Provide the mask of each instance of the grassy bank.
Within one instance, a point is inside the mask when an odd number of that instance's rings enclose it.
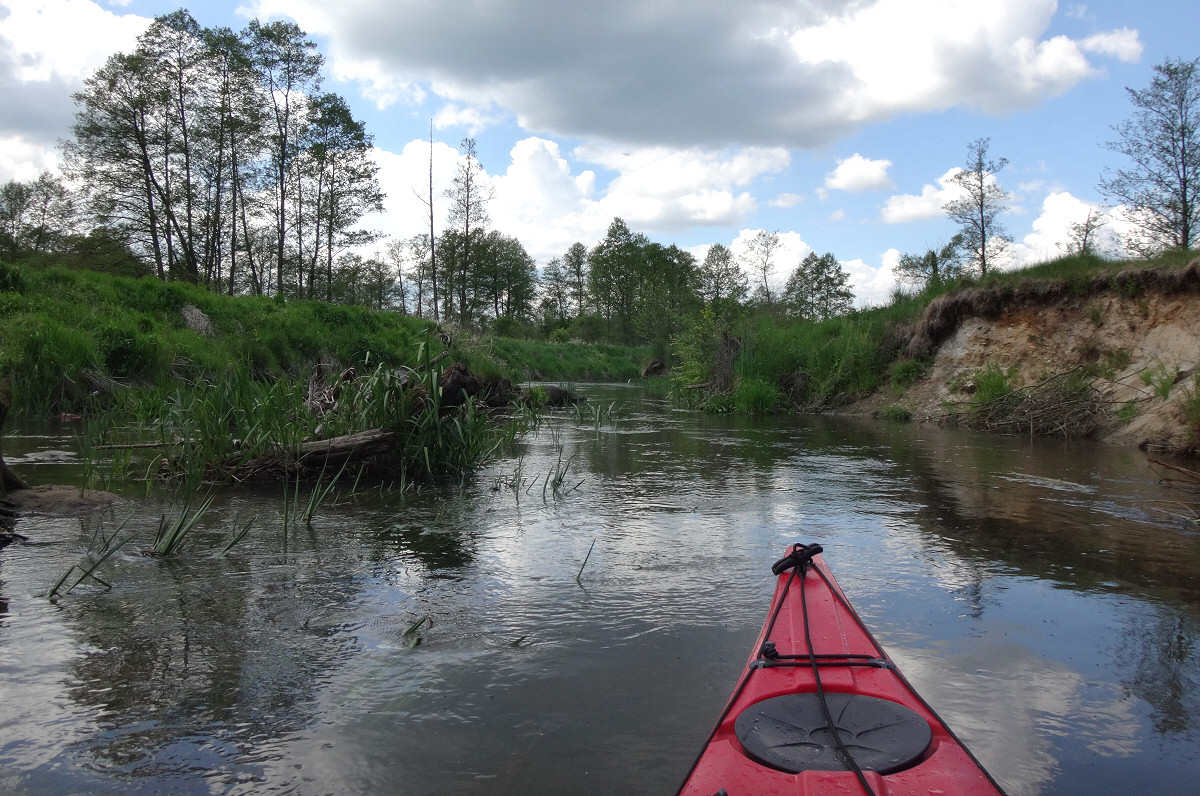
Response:
[[[648,354],[641,349],[571,343],[560,344],[463,335],[414,317],[316,301],[279,301],[265,297],[216,295],[198,286],[149,278],[136,279],[61,268],[35,269],[0,264],[0,376],[9,379],[13,389],[14,416],[44,416],[61,412],[80,413],[93,409],[112,384],[166,389],[222,379],[240,369],[256,380],[306,380],[318,362],[333,372],[347,367],[412,365],[421,355],[435,356],[445,348],[444,339],[451,339],[450,359],[463,362],[480,376],[504,376],[517,381],[529,379],[564,380],[626,379],[635,377]]]
[[[682,404],[724,412],[762,413],[785,410],[818,410],[839,406],[867,396],[892,382],[903,387],[920,376],[931,350],[910,357],[908,349],[917,326],[933,302],[942,297],[970,295],[999,306],[1022,295],[1080,295],[1105,286],[1131,291],[1146,289],[1146,280],[1118,278],[1124,272],[1183,269],[1196,253],[1170,253],[1149,261],[1110,261],[1091,256],[1066,257],[1017,271],[994,272],[983,279],[961,279],[913,294],[896,293],[888,304],[820,321],[788,319],[762,312],[719,323],[709,315],[697,319],[675,339],[674,351],[681,362],[673,378],[673,393]],[[720,347],[722,329],[741,344],[732,366],[731,390],[688,391],[685,387],[715,379],[713,352]]]
[[[195,483],[240,481],[254,474],[289,479],[308,469],[332,476],[339,467],[303,448],[309,443],[368,432],[386,452],[371,457],[370,466],[390,480],[470,472],[520,429],[521,418],[490,422],[475,404],[444,396],[439,373],[453,362],[462,362],[479,377],[558,380],[627,379],[637,375],[647,353],[613,346],[542,343],[472,335],[399,314],[321,302],[217,295],[195,285],[56,268],[24,268],[0,263],[0,378],[12,385],[14,421],[68,413],[85,416],[87,457],[114,460],[116,471],[98,475],[111,484],[124,475],[166,473]],[[139,451],[139,455],[92,456],[113,446]]]

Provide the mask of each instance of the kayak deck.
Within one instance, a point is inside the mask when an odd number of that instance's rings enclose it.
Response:
[[[852,608],[820,555],[820,545],[795,545],[772,569],[778,577],[770,612],[730,700],[680,791],[684,794],[874,794],[1000,794],[1001,789],[897,669]]]

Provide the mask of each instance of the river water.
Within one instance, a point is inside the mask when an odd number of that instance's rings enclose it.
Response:
[[[144,556],[162,516],[179,510],[162,495],[134,498],[85,520],[26,516],[15,529],[30,539],[0,550],[0,793],[671,793],[681,782],[731,689],[762,623],[773,584],[769,566],[793,541],[820,542],[846,594],[907,676],[1010,794],[1192,794],[1200,777],[1200,537],[1195,498],[1161,485],[1142,453],[1088,443],[989,437],[943,429],[829,417],[739,418],[682,412],[636,388],[585,384],[592,405],[618,405],[611,422],[553,415],[509,456],[460,485],[416,491],[364,489],[321,505],[310,525],[285,520],[282,490],[222,492],[196,526],[193,548],[168,560]],[[28,479],[42,483],[80,478],[72,437],[56,431],[5,436],[6,459]],[[112,589],[89,582],[54,600],[44,596],[61,575],[118,530],[134,539],[95,571]],[[250,533],[224,556],[219,549],[253,517]]]

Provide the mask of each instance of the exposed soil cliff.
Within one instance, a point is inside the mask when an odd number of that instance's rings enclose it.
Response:
[[[912,360],[927,363],[921,378],[902,391],[894,387],[860,405],[860,409],[877,411],[894,404],[909,410],[915,419],[965,423],[1001,431],[1097,437],[1112,443],[1195,454],[1200,433],[1200,259],[1181,270],[1132,270],[1093,279],[1090,284],[1026,283],[1000,289],[967,290],[934,299],[913,330],[907,353]]]

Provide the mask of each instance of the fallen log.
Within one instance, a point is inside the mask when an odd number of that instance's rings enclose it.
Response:
[[[347,435],[302,444],[297,452],[296,461],[303,466],[310,468],[318,468],[339,467],[351,461],[358,461],[389,453],[394,450],[398,437],[398,433],[379,429],[372,429]]]

